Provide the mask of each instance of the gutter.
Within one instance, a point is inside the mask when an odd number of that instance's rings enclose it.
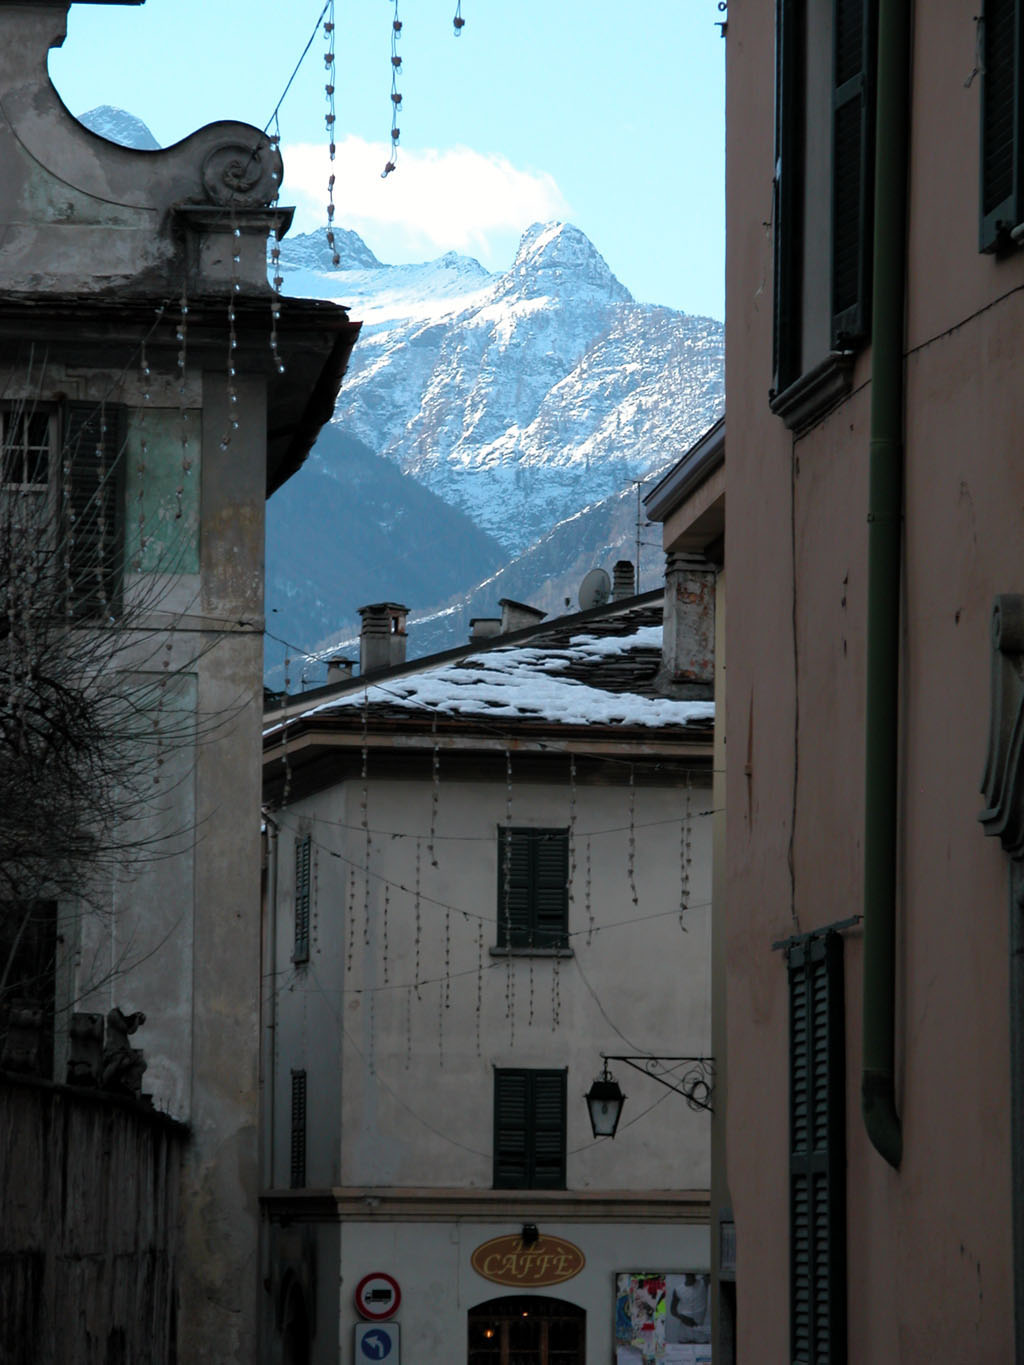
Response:
[[[895,1102],[895,973],[899,772],[899,692],[904,393],[904,346],[909,135],[910,0],[880,0],[878,26],[868,537],[867,646],[863,921],[864,931],[862,1113],[870,1142],[891,1166],[898,1169],[902,1154],[902,1129]]]

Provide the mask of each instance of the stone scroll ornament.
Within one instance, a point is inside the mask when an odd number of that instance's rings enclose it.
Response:
[[[279,152],[268,140],[262,139],[254,145],[234,140],[217,145],[205,157],[201,172],[203,188],[209,202],[220,207],[256,208],[270,205],[278,195],[284,165]]]
[[[1005,852],[1017,863],[1024,863],[1024,594],[1003,594],[995,598],[991,624],[992,659],[990,723],[988,751],[981,789],[985,800],[985,808],[978,817],[988,835],[998,837]]]

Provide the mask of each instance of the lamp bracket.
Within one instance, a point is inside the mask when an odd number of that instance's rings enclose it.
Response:
[[[712,1100],[714,1087],[714,1063],[712,1058],[679,1056],[623,1055],[601,1054],[606,1070],[608,1061],[615,1061],[624,1063],[641,1073],[649,1076],[684,1098],[690,1108],[696,1111],[713,1112]]]

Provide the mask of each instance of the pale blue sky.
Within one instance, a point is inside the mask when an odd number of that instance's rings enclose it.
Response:
[[[636,298],[721,318],[724,311],[724,55],[717,0],[462,0],[463,36],[453,38],[454,0],[399,0],[402,108],[399,171],[382,181],[379,174],[389,142],[393,0],[336,0],[338,222],[357,229],[382,261],[424,260],[451,248],[477,256],[490,270],[508,267],[521,231],[538,218],[565,217],[583,229]],[[265,125],[317,20],[324,0],[148,0],[144,6],[73,4],[65,46],[51,55],[50,72],[67,105],[76,114],[100,104],[117,105],[144,119],[163,146],[220,117]],[[324,34],[320,30],[280,114],[286,173],[282,199],[300,206],[299,230],[319,224],[326,173]]]

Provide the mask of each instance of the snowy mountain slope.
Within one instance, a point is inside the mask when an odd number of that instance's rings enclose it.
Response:
[[[95,133],[114,143],[140,150],[159,150],[159,145],[147,126],[139,119],[123,110],[107,105],[102,105],[79,115],[78,121]]]
[[[346,233],[341,268],[332,272],[319,236],[284,241],[285,292],[317,294],[346,302],[365,323],[337,407],[334,422],[466,513],[516,555],[560,520],[681,454],[720,413],[723,399],[723,329],[718,322],[634,302],[580,230],[557,222],[528,229],[510,271],[491,276],[475,261],[452,253],[422,266],[374,266],[353,253],[361,239]]]

